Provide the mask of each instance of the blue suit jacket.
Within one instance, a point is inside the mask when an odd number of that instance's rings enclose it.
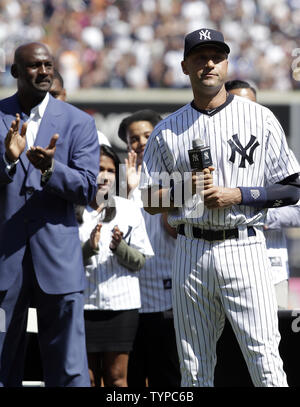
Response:
[[[96,191],[96,180],[99,169],[99,146],[96,127],[92,117],[69,104],[54,99],[51,95],[34,144],[46,147],[54,133],[59,133],[54,160],[54,172],[44,188],[41,184],[41,172],[30,163],[26,156],[26,151],[22,153],[14,175],[8,176],[3,156],[5,151],[4,140],[16,113],[22,113],[15,94],[11,97],[0,101],[0,290],[6,290],[12,285],[18,273],[22,272],[22,261],[27,240],[29,240],[36,276],[40,286],[48,294],[60,294],[83,290],[85,286],[85,278],[77,224],[74,212],[74,204],[86,205],[92,200]]]

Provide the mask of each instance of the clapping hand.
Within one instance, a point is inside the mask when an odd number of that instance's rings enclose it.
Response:
[[[90,235],[90,245],[94,250],[98,249],[98,247],[100,239],[100,234],[102,226],[100,223],[96,225],[96,226],[92,231]]]
[[[110,244],[110,248],[111,250],[115,250],[119,245],[123,237],[123,232],[121,232],[117,225],[113,229],[112,239]]]
[[[6,151],[5,153],[7,158],[11,163],[17,160],[24,150],[26,146],[26,138],[27,122],[22,125],[21,131],[19,134],[20,119],[20,115],[16,113],[16,119],[13,121],[5,139],[5,145]]]
[[[141,172],[141,165],[136,166],[137,160],[137,155],[132,149],[129,153],[128,151],[128,157],[125,161],[126,170],[127,182],[127,192],[128,194],[138,186],[139,184]]]
[[[36,168],[42,171],[43,172],[51,167],[55,152],[56,148],[56,143],[59,137],[57,133],[52,136],[52,137],[49,144],[46,148],[43,148],[39,146],[32,146],[26,153],[29,160],[34,166]]]

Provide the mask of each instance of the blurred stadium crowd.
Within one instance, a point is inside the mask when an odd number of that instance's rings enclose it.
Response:
[[[182,74],[180,64],[183,52],[183,38],[186,33],[202,27],[216,28],[222,31],[231,48],[229,78],[239,78],[254,82],[260,90],[288,90],[300,88],[300,82],[293,80],[291,66],[294,52],[298,47],[300,56],[300,0],[292,0],[117,0],[0,0],[0,45],[5,52],[7,68],[11,65],[14,49],[21,43],[32,41],[41,41],[47,43],[56,57],[59,69],[64,79],[67,90],[72,91],[80,87],[84,88],[99,87],[144,89],[157,87],[168,88],[182,88],[189,87],[188,77]],[[8,69],[0,77],[0,86],[13,86],[13,80]]]

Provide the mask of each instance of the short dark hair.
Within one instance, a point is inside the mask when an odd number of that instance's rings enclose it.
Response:
[[[101,144],[100,149],[100,161],[101,159],[101,155],[103,155],[107,156],[113,160],[116,170],[116,195],[119,195],[120,191],[120,166],[121,162],[118,156],[114,150],[110,146],[103,144]]]
[[[56,79],[60,82],[61,87],[64,88],[64,81],[61,75],[57,69],[55,67],[54,71],[53,80]]]
[[[118,135],[121,140],[123,140],[127,145],[127,137],[126,135],[128,126],[134,122],[143,121],[149,121],[152,125],[154,128],[162,119],[162,117],[156,112],[152,110],[148,109],[144,109],[136,112],[125,118],[124,118],[120,124],[118,131]]]
[[[228,81],[225,83],[225,87],[226,91],[228,91],[236,89],[251,89],[256,97],[256,93],[257,95],[256,89],[247,82],[243,80],[236,79],[234,80]]]

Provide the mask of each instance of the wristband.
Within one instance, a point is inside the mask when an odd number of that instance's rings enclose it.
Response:
[[[260,208],[270,208],[286,206],[296,204],[300,197],[299,194],[299,189],[298,185],[284,184],[280,183],[276,183],[267,187],[239,187],[241,192],[242,198],[240,205],[245,205]]]
[[[241,202],[239,205],[243,205],[259,207],[264,207],[267,201],[267,193],[265,188],[263,187],[237,187],[240,189],[242,197]]]

